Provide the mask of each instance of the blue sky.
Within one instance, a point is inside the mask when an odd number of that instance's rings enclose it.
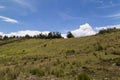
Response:
[[[20,31],[27,30],[47,31],[58,31],[62,33],[66,33],[68,31],[74,30],[79,28],[79,26],[84,24],[87,23],[92,26],[93,30],[94,29],[97,27],[102,27],[112,25],[116,25],[120,24],[120,0],[0,0],[0,32],[7,33]]]

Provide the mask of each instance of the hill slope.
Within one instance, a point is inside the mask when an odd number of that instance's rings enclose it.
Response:
[[[91,79],[92,80],[119,80],[120,78],[120,31],[116,31],[118,32],[106,33],[104,34],[87,37],[78,38],[64,39],[57,39],[49,40],[51,39],[43,40],[39,39],[35,39],[19,40],[21,41],[16,40],[3,44],[6,41],[0,41],[0,51],[0,79],[3,80],[77,80],[77,76],[82,73],[87,73]]]

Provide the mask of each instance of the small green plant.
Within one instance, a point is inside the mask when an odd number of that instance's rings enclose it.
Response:
[[[103,49],[103,48],[100,42],[97,42],[96,46],[97,45],[96,49],[97,48],[96,50],[98,51],[102,51]]]
[[[97,57],[97,55],[94,51],[93,55],[96,57]]]
[[[66,55],[71,55],[75,54],[75,50],[67,50],[66,53]]]
[[[120,66],[120,58],[117,58],[113,60],[116,65],[116,66]]]
[[[113,52],[112,50],[112,54],[116,55],[120,55],[120,50],[116,50],[116,48]]]
[[[43,47],[46,47],[47,45],[48,44],[44,44]]]
[[[22,50],[22,52],[25,52],[25,50]]]
[[[52,64],[55,66],[60,64],[61,63],[60,59],[56,59],[56,61]]]
[[[42,69],[33,69],[29,71],[31,72],[30,73],[33,75],[41,76],[41,77],[45,75],[45,71]]]
[[[81,73],[83,74],[78,75],[78,79],[76,80],[90,80],[89,76],[85,73]]]
[[[54,71],[54,75],[57,77],[62,77],[64,72],[61,68],[60,70],[58,70]]]

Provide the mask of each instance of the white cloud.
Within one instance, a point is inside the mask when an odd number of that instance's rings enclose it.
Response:
[[[120,3],[116,3],[110,0],[106,3],[103,2],[105,1],[100,0],[96,0],[97,2],[101,2],[103,4],[98,7],[99,8],[105,9],[108,8],[116,7],[120,6]]]
[[[107,8],[108,8],[120,6],[120,4],[114,4],[114,3],[110,1],[109,3],[111,3],[107,5],[103,5],[97,8],[104,8],[102,9]]]
[[[80,28],[75,30],[71,31],[75,37],[87,36],[96,34],[96,33],[91,26],[87,23],[83,25],[80,25]]]
[[[0,16],[0,19],[1,17],[2,21],[12,23],[18,23],[18,21],[14,19],[8,17],[2,16]]]
[[[25,0],[12,0],[15,2],[22,5],[30,7],[29,6],[31,5],[29,4],[26,2],[25,1]]]
[[[99,30],[111,28],[115,28],[114,27],[118,29],[120,29],[120,24],[116,25],[105,26],[101,27],[97,27],[94,29],[87,23],[83,25],[82,26],[81,24],[79,29],[73,30],[71,31],[74,36],[77,37],[88,36],[93,35],[99,32]],[[65,35],[66,34],[62,35],[65,36]]]
[[[33,7],[32,3],[31,5],[29,1],[31,0],[27,1],[28,0],[11,0],[14,2],[20,5],[25,8],[27,8],[34,12],[35,11],[37,10]]]
[[[95,29],[98,31],[103,29],[114,28],[114,27],[119,29],[120,28],[120,24],[116,25],[113,25],[101,27],[96,27]]]
[[[67,38],[67,34],[61,34],[63,38]]]
[[[116,13],[111,15],[105,16],[107,17],[116,19],[120,19],[120,13]]]
[[[11,36],[23,36],[28,35],[32,36],[37,35],[41,33],[44,34],[48,34],[49,32],[50,31],[45,31],[41,32],[41,31],[30,30],[26,30],[24,31],[12,32],[8,34],[3,34],[3,36],[6,35],[10,37]]]
[[[0,35],[4,35],[4,33],[2,32],[0,32]]]

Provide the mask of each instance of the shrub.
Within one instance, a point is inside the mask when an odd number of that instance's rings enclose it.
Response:
[[[25,52],[25,50],[22,50],[22,52]]]
[[[113,28],[104,29],[100,30],[98,34],[101,34],[114,32],[119,31],[119,29],[116,29],[115,27]]]
[[[105,51],[105,55],[108,55],[107,51],[106,53]]]
[[[75,76],[77,72],[76,70],[72,69],[70,73],[72,76]]]
[[[120,55],[120,50],[116,50],[116,48],[113,52],[112,50],[112,54],[116,55]]]
[[[92,54],[97,57],[97,54],[95,53]]]
[[[44,44],[43,47],[46,47],[47,45],[48,44]]]
[[[49,57],[45,56],[44,59],[49,59]]]
[[[67,33],[67,38],[74,38],[74,35],[70,32]]]
[[[58,59],[56,59],[56,61],[52,64],[55,66],[61,63],[62,62]]]
[[[96,45],[97,49],[95,50],[99,51],[102,51],[103,49],[102,45],[99,43],[101,42],[97,42],[97,47]]]
[[[64,72],[61,68],[60,70],[53,71],[55,72],[53,74],[57,77],[62,77]]]
[[[66,55],[71,55],[75,54],[75,50],[67,50],[66,53]]]
[[[83,71],[88,73],[89,72],[90,72],[89,68],[85,66],[81,68],[83,69]]]
[[[78,80],[90,80],[89,76],[85,73],[81,73],[83,74],[78,75]]]
[[[114,61],[115,64],[116,62],[116,66],[120,66],[120,58],[116,58],[112,61]]]
[[[0,71],[0,80],[16,80],[19,75],[19,70],[17,68],[15,71],[15,68],[1,68]]]
[[[45,75],[45,71],[42,69],[33,69],[29,71],[31,72],[30,73],[33,75],[41,76],[41,77]]]

